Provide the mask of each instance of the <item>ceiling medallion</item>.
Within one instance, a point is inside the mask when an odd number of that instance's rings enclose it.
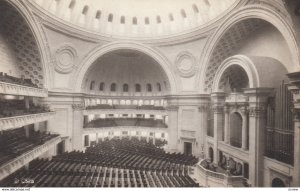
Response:
[[[177,56],[176,60],[175,61],[177,72],[178,72],[180,76],[185,77],[191,77],[195,75],[196,71],[196,61],[195,57],[189,52],[185,51],[184,52],[180,52]]]
[[[56,50],[55,55],[55,61],[56,59],[55,66],[55,70],[60,73],[68,73],[72,72],[72,71],[76,65],[77,61],[77,53],[75,49],[72,46],[68,45],[64,45],[62,46]]]

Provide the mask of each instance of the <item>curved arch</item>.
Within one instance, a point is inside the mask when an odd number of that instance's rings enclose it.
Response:
[[[51,80],[50,77],[51,76],[50,71],[54,70],[50,70],[51,64],[49,64],[51,61],[50,51],[49,47],[47,47],[45,42],[47,42],[46,37],[41,26],[40,22],[37,21],[32,12],[27,6],[20,1],[5,1],[9,4],[14,7],[27,23],[35,39],[40,55],[42,68],[43,69],[44,85],[43,83],[44,88],[50,89],[49,88]]]
[[[94,63],[97,59],[106,54],[113,51],[125,49],[138,51],[145,54],[149,56],[157,62],[160,66],[166,75],[170,84],[170,93],[174,93],[177,92],[176,79],[172,71],[173,71],[171,67],[170,61],[165,57],[155,50],[151,48],[141,44],[129,42],[112,42],[114,43],[110,43],[103,46],[99,46],[86,56],[81,65],[74,74],[72,82],[75,82],[72,87],[76,90],[74,91],[80,92],[81,90],[81,86],[85,75],[88,70]]]
[[[242,55],[239,55],[231,57],[228,58],[224,61],[222,63],[219,67],[217,71],[214,79],[212,88],[213,92],[218,92],[220,91],[219,87],[220,81],[223,75],[229,67],[236,65],[242,68],[243,68],[247,75],[249,80],[249,88],[253,88],[261,86],[260,85],[260,81],[258,71],[257,71],[255,66],[251,60],[247,57]]]
[[[284,181],[279,178],[274,178],[272,181],[272,187],[286,187],[285,183],[284,182]]]
[[[283,36],[287,43],[292,56],[292,60],[294,65],[298,65],[300,58],[297,44],[296,40],[296,36],[292,26],[286,18],[278,12],[269,8],[265,6],[259,5],[248,5],[234,12],[225,20],[223,24],[219,26],[219,27],[210,38],[206,44],[204,48],[205,52],[203,52],[202,57],[199,63],[202,63],[200,67],[200,71],[198,74],[197,78],[199,82],[197,87],[201,92],[205,92],[205,80],[207,69],[209,65],[212,54],[218,44],[220,40],[227,31],[236,24],[244,20],[251,19],[260,19],[265,21],[273,25]]]

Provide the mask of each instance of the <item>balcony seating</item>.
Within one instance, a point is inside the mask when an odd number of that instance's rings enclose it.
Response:
[[[98,105],[94,105],[88,106],[86,108],[87,110],[100,109],[127,109],[144,110],[164,110],[166,109],[162,106],[146,105],[140,105],[142,106],[134,105],[117,105],[101,104],[96,104]]]
[[[39,87],[30,80],[32,79],[26,79],[14,77],[6,74],[7,73],[0,72],[0,82],[10,83],[19,85],[31,87],[36,88],[37,88]]]
[[[26,109],[25,106],[25,102],[22,100],[0,100],[0,118],[9,117],[19,116],[24,115],[34,114],[41,113],[50,112],[50,110],[48,108],[40,106],[35,106],[31,104],[30,103],[29,109]]]
[[[38,146],[53,138],[59,136],[55,134],[44,133],[40,132],[31,132],[30,136],[26,137],[24,128],[19,128],[13,130],[5,131],[4,130],[2,134],[0,134],[0,165],[1,165],[26,152],[33,149]]]
[[[94,120],[85,125],[85,128],[95,128],[108,127],[125,126],[129,126],[146,127],[163,128],[167,128],[167,126],[162,120],[158,119],[154,119],[148,118],[150,119],[140,118],[109,118],[101,119],[102,118]]]
[[[28,170],[22,169],[11,175],[0,182],[1,186],[12,186],[21,187],[25,186],[32,187],[200,187],[189,177],[187,164],[192,165],[196,163],[197,159],[193,157],[180,154],[169,154],[151,144],[141,141],[135,140],[118,140],[114,139],[105,141],[88,148],[85,152],[74,151],[53,157],[52,160],[36,159],[30,163]],[[20,182],[16,184],[14,182],[15,178],[20,180],[23,178],[30,178],[34,180],[34,183],[25,185]]]

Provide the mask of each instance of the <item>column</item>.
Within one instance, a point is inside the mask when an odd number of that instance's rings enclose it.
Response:
[[[298,109],[295,109],[295,117],[294,122],[295,126],[294,127],[294,169],[293,180],[292,185],[295,187],[299,187],[300,183],[300,108],[296,108]]]
[[[25,104],[26,111],[27,109],[28,111],[30,106],[29,101],[30,103],[29,97],[25,96],[24,98]]]
[[[293,110],[294,112],[294,164],[292,186],[297,187],[299,187],[300,183],[300,106],[299,102],[300,98],[300,72],[295,72],[297,73],[292,73],[288,74],[289,79],[291,84],[287,88],[292,92],[293,96],[294,106]]]
[[[81,150],[84,148],[83,137],[83,115],[84,105],[80,103],[76,104],[74,104],[72,105],[73,113],[73,124],[72,141],[73,149],[76,150]]]
[[[247,140],[248,134],[248,130],[247,126],[248,122],[247,113],[247,108],[245,107],[241,109],[242,117],[242,148],[243,150],[247,150],[248,148]]]
[[[96,143],[100,143],[99,142],[98,138],[99,140],[99,136],[97,132],[96,134]]]
[[[200,156],[202,159],[205,158],[206,143],[207,127],[208,126],[207,122],[208,114],[208,110],[209,106],[208,103],[202,103],[199,107],[198,111],[199,111],[200,129],[200,133],[199,140],[197,140],[200,150]]]
[[[262,175],[264,174],[264,167],[263,163],[264,157],[265,141],[266,119],[266,104],[268,96],[273,89],[267,88],[252,88],[244,90],[245,94],[249,96],[249,150],[249,180],[252,186],[259,187],[263,186],[264,178]]]
[[[225,106],[224,109],[224,119],[225,117],[224,122],[224,142],[227,144],[231,143],[230,142],[230,131],[229,116],[229,112],[230,110],[228,106]]]
[[[214,118],[214,160],[213,162],[216,166],[218,163],[218,141],[221,141],[222,139],[223,131],[224,123],[223,125],[224,109],[225,97],[225,93],[221,92],[217,92],[211,94],[213,106]]]
[[[167,151],[170,152],[177,152],[178,144],[178,106],[169,106],[167,107],[168,119],[169,117],[168,124],[168,140]]]

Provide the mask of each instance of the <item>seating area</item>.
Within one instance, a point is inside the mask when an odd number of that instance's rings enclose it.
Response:
[[[101,104],[96,104],[98,105],[88,106],[86,108],[87,110],[100,109],[128,109],[145,110],[165,110],[165,108],[161,106],[147,105],[140,105],[142,106],[134,105],[117,105]]]
[[[42,159],[33,160],[30,164],[28,170],[22,169],[3,180],[0,185],[6,186],[50,187],[200,187],[188,174],[189,166],[196,164],[197,160],[195,157],[181,154],[174,154],[166,153],[161,149],[156,147],[152,144],[135,139],[131,140],[123,140],[113,139],[101,142],[88,148],[85,153],[77,151],[67,152],[52,158],[52,160]],[[29,183],[25,185],[21,183],[15,183],[16,178],[20,180],[25,177],[34,180],[34,183]]]
[[[52,134],[44,132],[34,131],[30,131],[28,136],[26,136],[25,129],[23,128],[20,128],[16,129],[7,131],[3,131],[0,135],[0,165],[1,165],[22,154],[28,151],[33,149],[38,146],[43,144],[53,138],[59,136],[56,134]]]
[[[0,72],[0,82],[10,83],[19,85],[31,87],[36,88],[40,88],[37,85],[33,83],[31,79],[27,79],[19,78],[12,76],[11,76],[6,73]]]
[[[162,121],[164,120],[156,119],[148,118],[150,119],[142,118],[104,118],[106,119],[98,118],[100,119],[93,120],[87,124],[86,123],[85,128],[95,128],[108,127],[127,126],[147,127],[162,128],[167,128],[167,125]]]
[[[28,109],[26,109],[24,100],[0,100],[0,118],[9,117],[19,116],[24,115],[34,114],[41,113],[50,112],[49,108],[41,106],[30,104]]]

